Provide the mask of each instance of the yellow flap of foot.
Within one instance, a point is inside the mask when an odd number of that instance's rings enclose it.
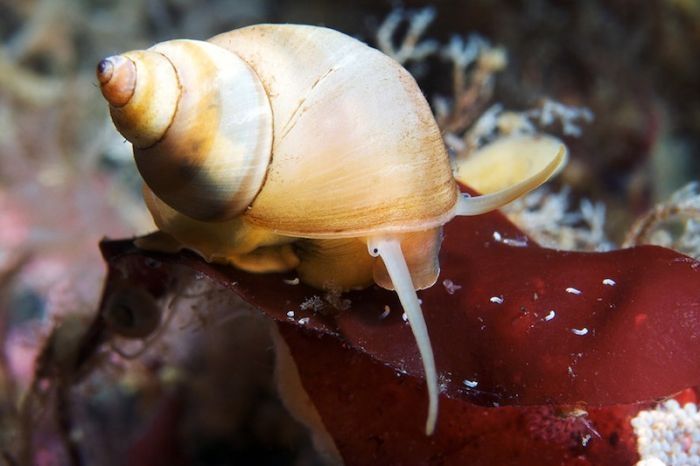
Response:
[[[502,137],[484,146],[465,159],[457,161],[456,179],[483,194],[493,193],[507,188],[534,176],[546,168],[558,155],[560,148],[565,145],[557,138],[546,135],[512,135]],[[566,163],[567,157],[567,150],[565,155],[552,175],[553,176],[562,170]]]

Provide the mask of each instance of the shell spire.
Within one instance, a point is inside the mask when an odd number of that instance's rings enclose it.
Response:
[[[187,40],[176,40],[161,43],[145,51],[134,51],[104,59],[97,65],[97,75],[103,95],[110,105],[110,112],[115,125],[122,135],[133,144],[136,164],[145,182],[156,196],[176,211],[194,219],[206,221],[219,221],[231,219],[241,214],[254,200],[263,184],[271,156],[272,138],[272,113],[265,90],[255,72],[237,55],[207,42]]]
[[[181,91],[176,71],[166,57],[158,53],[146,51],[136,51],[103,59],[97,66],[97,75],[103,95],[110,105],[110,112],[115,125],[122,135],[137,148],[146,148],[152,146],[162,138],[173,119]],[[151,102],[159,102],[153,106]]]

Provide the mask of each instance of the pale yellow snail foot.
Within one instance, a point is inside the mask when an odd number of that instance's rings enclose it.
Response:
[[[169,234],[180,242],[210,261],[212,257],[223,257],[236,256],[249,253],[262,246],[270,246],[292,242],[293,238],[277,235],[267,229],[251,225],[241,217],[236,217],[232,219],[218,222],[207,222],[194,219],[178,212],[159,199],[151,190],[144,186],[143,194],[146,205],[159,229]]]
[[[170,235],[161,231],[157,231],[135,239],[134,244],[139,248],[145,250],[173,254],[178,252],[183,248],[182,244]]]
[[[260,247],[249,253],[243,254],[230,255],[224,258],[213,257],[213,262],[225,262],[247,272],[258,273],[270,273],[287,272],[293,270],[299,265],[300,261],[289,243],[280,245]]]
[[[544,147],[539,146],[534,150],[526,144],[522,146],[526,149],[520,152],[515,141],[505,141],[502,146],[491,150],[484,157],[495,167],[505,164],[510,160],[517,160],[523,158],[514,166],[518,167],[510,172],[501,168],[500,175],[492,179],[491,184],[486,184],[482,187],[493,188],[500,188],[504,185],[509,187],[473,197],[465,194],[461,196],[456,205],[455,215],[479,215],[499,208],[532,190],[538,187],[559,171],[566,164],[567,154],[566,147],[560,144],[554,153],[551,143],[544,144],[550,151],[540,151]],[[458,161],[457,179],[479,190],[478,175],[489,171],[479,158],[476,163],[470,163],[468,159],[460,166]],[[523,179],[510,185],[516,179]]]
[[[299,259],[290,244],[294,239],[277,235],[266,229],[252,226],[241,217],[219,222],[207,222],[193,219],[174,210],[157,197],[150,189],[144,187],[143,193],[146,204],[153,217],[156,224],[163,233],[156,242],[149,240],[147,249],[153,249],[165,252],[176,252],[182,249],[192,250],[209,262],[230,264],[248,272],[259,273],[288,272],[299,266]]]
[[[421,231],[400,234],[400,240],[403,256],[409,270],[414,289],[419,290],[430,288],[436,283],[440,270],[438,257],[442,240],[442,227]],[[394,286],[383,261],[375,260],[373,267],[373,279],[376,284],[387,290],[394,290]]]
[[[526,135],[521,134],[501,137],[485,145],[469,155],[456,161],[455,178],[483,194],[493,193],[509,187],[536,174],[545,168],[558,154],[560,147],[564,145],[562,141],[554,136],[544,135]],[[553,175],[560,171],[565,166],[566,156],[564,159]]]
[[[368,255],[366,242],[359,238],[339,238],[337,239],[302,239],[294,243],[294,250],[301,261],[296,270],[302,282],[316,288],[343,292],[356,289],[363,289],[375,283],[386,290],[394,290],[392,281],[382,261]],[[437,280],[439,269],[438,255],[442,238],[442,227],[427,230],[400,234],[403,255],[409,269],[415,289],[420,290],[433,286]]]
[[[367,238],[367,244],[370,255],[375,257],[380,256],[383,262],[409,322],[422,360],[428,392],[429,405],[425,429],[426,435],[432,435],[435,429],[438,411],[438,401],[439,393],[436,367],[431,343],[421,308],[406,260],[402,251],[400,237],[387,235]]]
[[[373,267],[375,259],[367,254],[367,245],[358,238],[340,238],[338,239],[303,239],[294,243],[294,249],[300,260],[300,263],[296,270],[301,281],[315,288],[339,292],[343,292],[355,289],[363,289],[373,284]]]
[[[173,254],[185,249],[191,250],[201,256],[208,262],[224,264],[230,264],[242,270],[254,273],[268,273],[287,272],[295,269],[301,263],[290,244],[260,247],[249,253],[241,254],[234,254],[223,256],[211,255],[207,256],[187,245],[183,244],[170,235],[161,231],[157,231],[135,239],[134,244],[138,247],[145,250]]]

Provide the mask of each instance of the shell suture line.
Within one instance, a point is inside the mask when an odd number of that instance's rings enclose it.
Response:
[[[305,109],[303,107],[306,102],[316,87],[326,78],[339,68],[332,66],[329,70],[316,80],[303,97],[293,112],[283,129],[280,139],[285,138],[299,120]]]
[[[352,62],[356,60],[356,56],[353,54],[349,54],[330,67],[327,71],[316,80],[302,98],[287,122],[282,129],[282,133],[279,138],[281,140],[291,131],[305,110],[304,105],[316,88],[332,74]]]

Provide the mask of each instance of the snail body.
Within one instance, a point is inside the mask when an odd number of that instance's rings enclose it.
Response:
[[[439,129],[426,101],[412,76],[393,59],[342,33],[321,27],[294,25],[257,25],[228,32],[206,41],[177,40],[160,43],[149,49],[107,58],[98,65],[98,78],[116,127],[133,144],[136,164],[145,182],[144,198],[161,233],[141,241],[143,246],[167,250],[191,248],[207,260],[226,263],[254,272],[297,271],[301,280],[313,286],[346,290],[375,284],[396,290],[411,325],[424,365],[430,400],[426,432],[434,430],[437,413],[437,377],[432,349],[415,290],[432,286],[437,280],[442,226],[456,215],[475,215],[497,208],[542,183],[564,162],[562,151],[532,177],[490,195],[474,197],[460,195]]]

